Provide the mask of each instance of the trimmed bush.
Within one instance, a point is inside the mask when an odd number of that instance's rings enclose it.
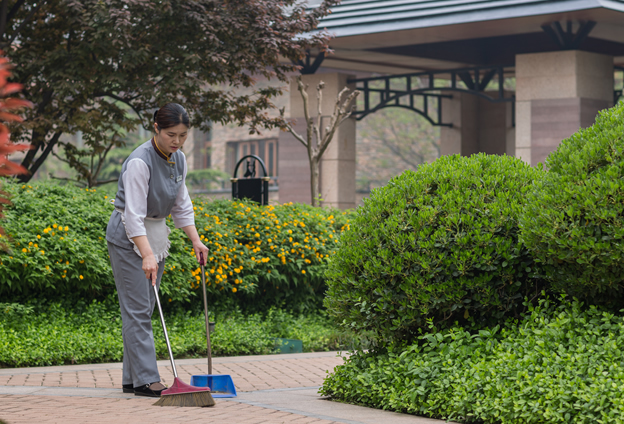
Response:
[[[253,309],[265,308],[279,303],[291,309],[316,308],[321,304],[325,287],[324,273],[328,259],[334,251],[340,232],[348,227],[348,213],[296,204],[263,207],[253,203],[222,200],[211,202],[195,199],[194,204],[198,232],[210,250],[206,268],[208,292],[212,302],[236,304]],[[107,252],[105,230],[113,207],[107,195],[94,189],[82,189],[50,183],[26,185],[8,184],[3,185],[12,196],[12,205],[7,208],[5,225],[9,250],[0,254],[0,295],[13,298],[74,296],[86,299],[101,298],[114,292],[115,288]],[[170,237],[172,244],[163,279],[162,292],[166,303],[185,303],[197,298],[201,275],[191,244],[182,230],[174,230],[170,218],[168,222],[173,231]]]
[[[593,126],[581,130],[562,142],[556,151],[550,154],[546,161],[549,171],[545,178],[538,181],[528,195],[527,207],[520,217],[521,239],[530,250],[535,259],[543,265],[545,275],[553,283],[553,288],[593,303],[612,303],[620,309],[623,294],[624,274],[624,102],[611,109],[602,111]]]
[[[390,410],[467,423],[538,424],[563,423],[593,423],[620,424],[624,415],[624,354],[621,347],[624,342],[624,317],[603,312],[594,307],[585,309],[577,302],[570,304],[564,302],[555,308],[544,302],[521,321],[512,320],[502,327],[471,334],[461,328],[421,336],[415,344],[406,349],[354,354],[326,378],[320,392],[337,400]]]
[[[123,354],[122,325],[116,298],[88,304],[79,301],[68,308],[66,304],[51,302],[33,302],[25,305],[0,303],[0,366],[14,367],[54,365],[121,361]],[[305,352],[333,350],[359,343],[350,335],[339,331],[324,314],[316,313],[305,315],[293,314],[283,310],[271,308],[266,313],[245,315],[238,310],[230,310],[212,314],[211,320],[216,321],[215,332],[211,334],[212,354],[218,356],[268,354],[275,352],[275,337],[301,339]],[[175,357],[206,356],[205,322],[203,312],[190,312],[178,308],[167,313],[167,324],[170,331],[169,335]],[[156,350],[159,359],[169,359],[157,311],[152,320]]]
[[[518,215],[523,207],[526,193],[542,172],[513,157],[480,154],[469,157],[445,156],[431,164],[421,165],[417,172],[408,171],[392,180],[386,187],[375,190],[358,210],[349,231],[342,235],[339,250],[331,262],[328,272],[328,291],[325,304],[330,314],[350,329],[375,332],[380,340],[409,339],[430,326],[445,327],[458,321],[464,324],[473,323],[480,325],[499,322],[509,315],[517,315],[522,308],[523,298],[536,296],[541,290],[539,281],[532,276],[533,260],[518,239]]]

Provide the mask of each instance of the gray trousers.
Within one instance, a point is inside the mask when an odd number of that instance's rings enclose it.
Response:
[[[161,381],[157,366],[155,348],[151,320],[155,304],[155,296],[150,280],[146,279],[142,266],[142,259],[132,250],[120,247],[109,242],[108,247],[109,255],[117,290],[122,318],[123,356],[123,371],[122,384],[131,384],[135,387]],[[159,287],[164,268],[165,260],[159,263],[157,282],[157,287]]]

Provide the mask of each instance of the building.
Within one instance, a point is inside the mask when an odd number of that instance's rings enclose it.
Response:
[[[333,98],[345,85],[362,91],[354,118],[342,125],[323,160],[321,174],[321,191],[325,204],[342,208],[355,207],[355,137],[357,120],[386,107],[401,107],[419,114],[441,129],[441,153],[468,155],[479,152],[514,155],[533,165],[544,161],[560,142],[582,127],[591,126],[598,111],[613,105],[621,95],[621,88],[617,91],[615,77],[624,65],[624,1],[600,0],[438,0],[344,0],[319,25],[335,35],[330,45],[334,53],[326,57],[321,53],[311,52],[302,69],[304,81],[312,87],[321,79],[326,83],[324,111],[329,111]],[[306,151],[288,132],[263,134],[262,138],[226,133],[215,127],[212,139],[215,165],[232,163],[238,154],[256,149],[268,157],[267,146],[272,146],[280,201],[310,202]],[[284,101],[292,118],[298,119],[297,130],[302,131],[302,101],[291,83],[290,98]],[[225,147],[216,148],[216,138],[224,140]]]

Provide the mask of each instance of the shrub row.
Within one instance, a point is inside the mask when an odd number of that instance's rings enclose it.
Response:
[[[421,335],[409,348],[390,349],[384,352],[360,352],[352,355],[325,380],[320,392],[337,400],[379,408],[462,422],[543,424],[552,423],[621,423],[624,412],[624,354],[621,347],[624,342],[624,317],[584,307],[578,302],[563,304],[556,308],[543,301],[541,305],[530,312],[524,320],[507,322],[504,326],[472,334],[459,327],[432,334]]]
[[[294,204],[262,207],[251,202],[236,202],[227,200],[209,201],[194,199],[196,224],[200,235],[210,250],[206,270],[208,292],[213,303],[225,302],[258,308],[281,304],[291,307],[317,307],[322,301],[325,285],[323,274],[329,257],[334,253],[338,237],[348,227],[349,213]],[[1,238],[7,250],[0,252],[0,295],[6,298],[73,296],[89,299],[102,298],[115,291],[114,282],[109,262],[105,237],[106,226],[113,208],[108,196],[94,189],[82,189],[50,183],[23,185],[4,182],[2,187],[11,194],[11,204],[6,210],[5,227],[7,235]],[[187,238],[181,230],[173,230],[173,223],[169,220],[172,230],[170,256],[167,260],[162,288],[163,298],[175,304],[188,302],[196,298],[200,286],[201,272]]]
[[[121,361],[123,353],[122,328],[118,307],[115,300],[88,304],[79,302],[71,308],[56,302],[37,303],[30,305],[0,303],[0,366],[13,367],[56,365]],[[319,313],[303,315],[294,314],[280,309],[272,308],[262,314],[243,315],[239,310],[230,310],[226,313],[218,313],[210,318],[216,322],[215,332],[211,334],[212,352],[215,356],[266,354],[275,352],[275,337],[301,339],[305,351],[320,351],[333,350],[341,347],[356,348],[360,345],[351,335],[342,332],[332,325],[327,317]],[[180,309],[165,314],[174,357],[206,356],[205,322],[202,312],[194,313]],[[152,320],[157,354],[160,359],[168,358],[167,351],[157,311]]]
[[[350,231],[342,236],[342,243],[328,270],[329,286],[325,305],[338,322],[357,331],[374,331],[381,342],[411,339],[430,328],[447,328],[456,323],[476,329],[498,324],[522,312],[524,299],[536,300],[542,291],[574,296],[590,304],[604,305],[618,311],[624,299],[624,102],[601,113],[594,126],[580,131],[562,143],[547,159],[548,171],[532,167],[513,157],[480,154],[469,157],[447,156],[396,177],[385,187],[374,191],[357,212]]]

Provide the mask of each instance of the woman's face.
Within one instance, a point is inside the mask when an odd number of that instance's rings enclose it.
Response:
[[[157,136],[156,141],[160,149],[167,155],[173,153],[182,148],[188,136],[188,128],[183,124],[179,124],[173,127],[159,130],[155,123],[155,128]]]

